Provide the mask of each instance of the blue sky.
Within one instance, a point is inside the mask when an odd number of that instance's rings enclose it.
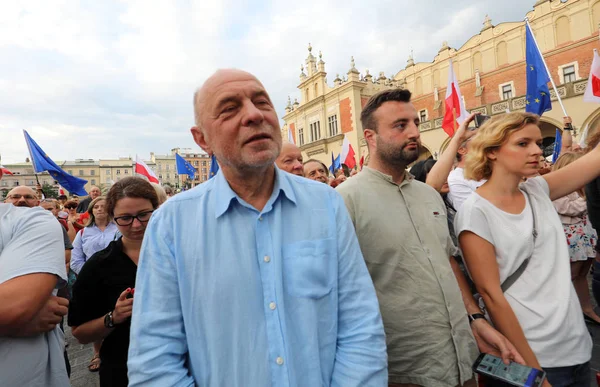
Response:
[[[288,96],[297,97],[298,76],[310,41],[315,56],[322,50],[330,85],[336,73],[345,74],[350,66],[350,56],[354,56],[357,68],[362,72],[368,68],[373,75],[383,70],[388,77],[404,67],[412,47],[416,61],[431,61],[444,41],[457,48],[480,31],[485,15],[489,14],[494,23],[521,20],[533,6],[535,0],[466,0],[440,1],[378,0],[370,4],[357,0],[249,1],[144,0],[123,1],[29,0],[21,2],[1,1],[0,6],[0,152],[3,164],[23,161],[28,155],[21,129],[27,129],[36,142],[55,160],[82,158],[149,157],[149,152],[165,154],[175,147],[197,148],[188,130],[193,124],[192,97],[194,90],[218,68],[237,67],[254,73],[265,85],[282,117]]]

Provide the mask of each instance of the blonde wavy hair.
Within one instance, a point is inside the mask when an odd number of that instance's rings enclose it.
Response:
[[[466,156],[464,174],[466,179],[477,180],[490,179],[493,169],[493,162],[488,158],[489,153],[501,147],[513,133],[521,129],[530,124],[539,125],[539,118],[536,114],[517,112],[515,113],[508,113],[493,117],[480,127],[477,133],[470,142],[469,147],[469,151]]]

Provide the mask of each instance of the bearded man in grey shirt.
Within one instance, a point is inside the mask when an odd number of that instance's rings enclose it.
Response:
[[[472,296],[468,285],[453,256],[457,252],[449,234],[445,205],[439,193],[425,184],[415,180],[405,169],[418,158],[420,151],[419,118],[416,110],[410,101],[410,91],[397,89],[384,91],[371,97],[362,111],[361,120],[370,156],[369,166],[337,188],[344,200],[355,228],[361,249],[376,289],[386,334],[390,386],[434,386],[447,387],[475,385],[471,367],[479,351],[500,355],[507,363],[510,359],[524,362],[512,344],[486,321]]]

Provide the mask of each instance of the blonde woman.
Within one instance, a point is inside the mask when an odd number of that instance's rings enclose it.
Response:
[[[584,319],[589,322],[600,325],[600,318],[594,311],[591,301],[587,276],[596,254],[594,249],[597,242],[597,234],[587,217],[588,211],[584,192],[582,188],[552,202],[561,220],[569,249],[571,272],[572,281],[584,314]],[[567,152],[561,155],[551,169],[555,171],[565,167],[581,157],[580,153]]]
[[[106,202],[105,197],[98,197],[90,202],[87,212],[89,217],[84,228],[78,232],[73,243],[70,267],[77,276],[88,259],[97,252],[107,247],[112,241],[117,239],[118,229],[114,222],[110,221],[108,214],[105,209]],[[99,353],[101,345],[101,340],[94,343],[94,354],[87,368],[92,372],[97,372],[100,368],[100,362]]]
[[[529,366],[544,369],[547,373],[549,383],[556,386],[589,386],[592,342],[584,322],[581,308],[570,278],[569,251],[564,239],[563,226],[551,202],[579,189],[600,174],[600,150],[596,149],[565,167],[542,176],[537,176],[542,140],[538,116],[526,113],[511,113],[494,117],[483,125],[471,143],[465,166],[465,178],[477,180],[488,179],[464,204],[455,221],[455,228],[467,267],[478,291],[482,296],[494,326],[512,342]]]

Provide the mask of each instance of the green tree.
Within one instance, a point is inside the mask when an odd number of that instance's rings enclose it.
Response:
[[[57,198],[58,196],[58,189],[54,186],[47,183],[44,183],[42,186],[42,190],[46,198]]]

